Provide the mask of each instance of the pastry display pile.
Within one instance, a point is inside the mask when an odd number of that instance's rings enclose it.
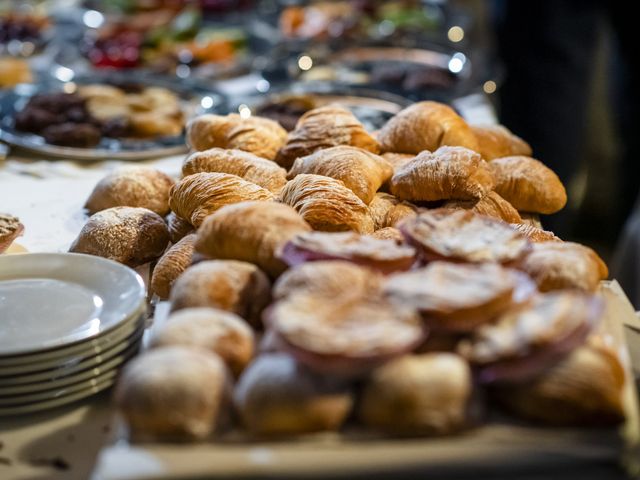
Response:
[[[234,429],[258,437],[360,429],[392,436],[448,435],[483,425],[490,412],[498,411],[543,425],[611,425],[623,421],[622,392],[625,379],[619,352],[597,333],[605,305],[597,293],[599,282],[608,276],[607,267],[591,248],[562,240],[522,218],[559,211],[566,202],[566,191],[556,175],[533,157],[529,145],[502,127],[471,127],[452,108],[433,102],[418,102],[395,115],[378,133],[367,132],[355,115],[337,104],[305,112],[289,134],[272,119],[209,115],[194,119],[186,132],[193,151],[184,161],[182,178],[175,182],[159,171],[142,167],[116,171],[98,183],[86,204],[91,216],[70,250],[108,257],[134,267],[155,260],[150,289],[157,298],[170,301],[171,316],[153,332],[150,350],[128,364],[118,383],[114,399],[133,439],[200,440]]]
[[[97,146],[103,138],[131,139],[171,137],[182,134],[185,117],[179,98],[168,89],[160,87],[147,87],[131,84],[117,86],[106,84],[81,85],[74,93],[59,92],[38,94],[31,97],[25,107],[16,114],[15,125],[17,130],[34,133],[42,136],[48,144],[85,148]]]

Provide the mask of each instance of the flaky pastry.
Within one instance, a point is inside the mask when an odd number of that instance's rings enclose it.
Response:
[[[371,136],[352,112],[339,105],[332,104],[310,110],[300,117],[294,130],[290,132],[286,144],[279,150],[276,161],[285,168],[290,168],[296,159],[310,154],[318,150],[341,145],[346,145],[360,148],[377,154],[380,150],[378,141]]]
[[[418,154],[424,150],[433,151],[444,145],[465,147],[478,152],[478,143],[472,130],[462,118],[453,109],[446,105],[431,101],[423,101],[412,105],[404,109],[389,120],[379,132],[378,136],[383,152]]]
[[[454,200],[446,202],[443,206],[445,208],[470,210],[476,213],[499,219],[508,223],[519,224],[522,220],[517,210],[507,201],[494,191],[490,191],[479,200],[465,200],[467,201]]]
[[[390,194],[382,192],[378,192],[369,204],[369,208],[373,219],[376,230],[388,227],[393,227],[402,220],[416,215],[418,208],[414,205],[408,202],[400,200]]]
[[[180,217],[190,222],[193,226],[198,227],[202,224],[204,218],[225,205],[251,200],[269,201],[274,199],[273,193],[253,183],[231,174],[202,172],[185,177],[174,185],[171,190],[169,203],[173,212]]]
[[[478,143],[478,151],[485,160],[489,161],[498,158],[517,155],[522,155],[529,156],[533,153],[529,144],[514,134],[505,127],[501,125],[472,125],[471,128],[475,136]]]
[[[286,184],[281,193],[281,200],[292,207],[316,230],[329,231],[344,231],[351,230],[361,233],[373,233],[374,225],[368,206],[340,181],[326,176],[307,174],[300,174]]]
[[[195,234],[189,234],[168,249],[158,261],[153,270],[150,287],[150,291],[157,295],[161,299],[168,299],[170,294],[171,288],[176,279],[191,265],[195,242],[196,238]]]
[[[479,199],[486,195],[494,187],[494,181],[485,161],[474,151],[461,147],[447,147],[438,148],[435,152],[424,151],[418,155],[395,172],[391,180],[391,193],[400,199],[414,201],[433,201],[455,199],[463,200],[472,199]]]

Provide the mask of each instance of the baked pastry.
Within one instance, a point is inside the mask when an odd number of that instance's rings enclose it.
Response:
[[[171,190],[169,203],[172,210],[176,215],[188,221],[197,228],[201,225],[204,218],[225,205],[250,200],[270,201],[274,199],[273,193],[253,183],[234,175],[223,173],[212,173],[202,172],[185,177],[174,185]]]
[[[272,161],[257,156],[251,153],[236,149],[229,150],[218,148],[212,148],[207,150],[193,153],[187,157],[182,167],[182,174],[186,176],[201,172],[215,172],[233,174],[258,185],[276,194],[280,191],[287,181],[286,176],[287,172]]]
[[[541,291],[558,290],[572,288],[593,292],[597,289],[600,281],[606,279],[608,275],[608,269],[606,265],[596,252],[588,247],[572,242],[552,242],[534,243],[530,252],[518,262],[517,267],[532,277],[536,282]]]
[[[510,307],[513,303],[513,295],[522,277],[513,275],[511,271],[496,264],[467,265],[444,262],[432,262],[426,267],[411,271],[390,276],[386,281],[383,290],[388,299],[393,303],[412,307],[419,311],[427,325],[433,330],[456,332],[471,332],[480,325],[490,322]]]
[[[172,212],[166,217],[167,226],[171,242],[175,244],[179,242],[181,239],[195,231],[194,227],[188,221],[179,217]]]
[[[17,217],[8,214],[0,213],[0,254],[6,251],[10,247],[14,240],[24,232],[24,226]]]
[[[393,175],[393,169],[389,163],[377,155],[362,149],[348,146],[337,146],[319,150],[307,156],[297,158],[293,164],[288,174],[288,178],[293,178],[300,173],[323,175],[342,181],[346,187],[353,191],[365,204],[370,204],[377,190]]]
[[[404,109],[389,120],[379,132],[378,139],[384,152],[416,154],[426,150],[433,151],[444,145],[465,147],[474,151],[478,151],[478,143],[474,133],[464,120],[453,109],[446,105],[431,101],[422,101],[414,104]]]
[[[552,232],[541,229],[536,227],[529,224],[521,223],[516,224],[511,224],[512,227],[524,234],[528,237],[531,242],[547,242],[551,241],[555,242],[559,242],[563,241]]]
[[[562,209],[568,200],[565,189],[557,175],[540,161],[524,156],[514,156],[497,159],[488,163],[490,169],[495,179],[495,191],[508,201],[519,211],[552,214]]]
[[[454,433],[473,424],[472,411],[473,387],[471,371],[467,363],[457,355],[450,353],[428,353],[417,355],[406,355],[392,361],[375,370],[365,384],[357,412],[358,419],[367,426],[396,435],[438,435]]]
[[[147,352],[131,361],[124,369],[117,383],[115,391],[115,404],[127,423],[130,433],[134,440],[184,440],[203,439],[209,436],[215,429],[228,393],[227,371],[223,361],[216,355],[200,349],[190,349],[183,347],[168,347]]]
[[[356,147],[375,153],[379,153],[379,143],[365,129],[358,119],[350,111],[339,105],[332,104],[310,110],[300,117],[294,130],[290,132],[286,143],[277,154],[276,161],[285,168],[289,169],[297,158],[309,155],[318,150],[341,145]]]
[[[171,246],[158,261],[155,267],[151,278],[150,291],[163,300],[168,299],[173,284],[178,277],[191,265],[193,252],[196,239],[196,235],[192,233],[184,237],[177,243]]]
[[[226,149],[237,149],[252,153],[257,156],[271,160],[275,159],[277,152],[287,140],[287,132],[276,122],[270,119],[252,116],[244,118],[237,114],[231,114],[224,116],[206,114],[195,118],[187,124],[187,142],[194,150],[201,151],[216,147]]]
[[[281,193],[282,202],[294,208],[315,230],[330,231],[346,231],[351,230],[365,234],[374,232],[374,224],[368,207],[349,189],[340,181],[326,176],[307,174],[300,174],[286,184]]]
[[[399,228],[409,243],[417,247],[426,260],[444,259],[457,262],[469,262],[478,263],[487,262],[508,263],[520,259],[530,248],[530,244],[526,236],[505,223],[495,219],[466,210],[435,209],[421,212],[418,216],[405,220],[399,224]]]
[[[234,404],[245,427],[254,435],[287,435],[338,430],[346,419],[352,408],[354,402],[352,390],[343,382],[318,375],[301,366],[291,356],[281,353],[261,355],[250,365],[240,378],[234,393]]]
[[[614,425],[623,422],[625,418],[623,399],[623,391],[625,383],[625,372],[617,353],[603,342],[589,342],[585,345],[576,349],[562,361],[541,375],[527,382],[501,386],[495,389],[494,396],[499,402],[513,413],[534,421],[554,425],[573,425],[577,426],[592,425]]]
[[[144,264],[161,256],[167,247],[169,240],[169,234],[163,219],[157,214],[144,208],[124,207],[114,207],[98,212],[90,217],[70,247],[70,252],[94,255],[106,258],[134,267]]]
[[[274,278],[286,269],[286,264],[276,255],[280,248],[290,239],[298,234],[310,231],[311,227],[294,209],[284,204],[272,202],[243,202],[226,206],[206,218],[198,232],[196,251],[210,258],[242,260],[256,264]]]
[[[238,377],[253,357],[255,340],[253,331],[245,321],[238,316],[230,312],[213,308],[187,308],[173,313],[151,338],[150,348],[164,348],[172,346],[180,346],[197,348],[206,350],[216,354],[224,361],[234,375]]]
[[[555,364],[584,342],[600,318],[603,311],[603,302],[599,297],[575,291],[563,291],[543,294],[536,297],[526,306],[508,311],[491,324],[484,325],[474,331],[470,338],[460,343],[459,352],[479,370],[478,379],[483,383],[528,381]]]
[[[333,233],[317,232],[307,232],[295,236],[284,245],[279,256],[288,266],[296,266],[310,261],[327,260],[346,260],[387,274],[398,271],[408,270],[416,261],[416,250],[408,245],[398,245],[395,241],[378,239],[352,232],[337,232]]]
[[[471,128],[475,136],[478,143],[478,151],[484,159],[488,161],[504,157],[519,155],[529,156],[533,153],[529,144],[514,134],[505,127],[501,125],[472,125]]]
[[[403,244],[405,240],[403,235],[402,235],[401,231],[396,228],[392,227],[386,227],[375,231],[374,233],[370,234],[371,237],[379,239],[386,239],[395,241],[397,245]]]
[[[405,164],[412,160],[416,155],[414,154],[388,152],[381,154],[381,156],[391,164],[394,171],[398,170],[400,168]]]
[[[85,207],[91,214],[108,208],[120,206],[139,207],[146,208],[162,216],[169,214],[169,191],[175,182],[169,176],[158,170],[152,168],[136,166],[120,168],[100,180],[88,198]]]
[[[486,163],[482,159],[480,155],[473,151],[462,147],[441,147],[434,152],[424,151],[395,172],[391,180],[391,193],[401,200],[420,201],[433,201],[455,199],[463,200],[472,199],[480,199],[493,189],[494,181]]]
[[[399,200],[394,196],[388,193],[378,192],[369,204],[370,213],[374,221],[374,226],[376,230],[388,227],[394,227],[397,223],[406,218],[415,216],[417,212],[418,208],[414,205],[408,202]]]
[[[284,349],[289,352],[300,362],[315,371],[342,376],[358,376],[395,357],[413,349],[422,342],[425,332],[420,318],[413,309],[393,304],[376,295],[361,298],[347,297],[327,297],[301,293],[288,296],[273,305],[266,314],[265,323],[281,340]]]
[[[211,307],[229,311],[238,315],[254,326],[259,326],[261,312],[270,300],[270,283],[266,275],[253,264],[232,260],[211,260],[201,262],[187,269],[175,282],[171,291],[170,298],[172,311],[194,307]]]
[[[330,299],[339,298],[363,298],[377,293],[381,286],[383,277],[378,273],[350,262],[338,260],[307,262],[288,270],[275,282],[272,294],[275,300],[283,299],[289,296],[300,293],[319,296]]]
[[[522,220],[517,210],[507,201],[494,191],[490,191],[479,200],[465,200],[467,201],[454,200],[446,202],[443,206],[445,208],[470,210],[476,213],[499,219],[512,224],[519,224]]]

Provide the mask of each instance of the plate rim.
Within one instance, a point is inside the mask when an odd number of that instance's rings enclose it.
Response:
[[[112,325],[93,334],[87,335],[68,342],[45,346],[37,347],[30,347],[26,349],[11,349],[0,351],[0,360],[4,357],[14,357],[20,355],[24,355],[47,352],[46,351],[69,347],[94,339],[98,336],[107,333],[120,326],[130,318],[132,314],[142,308],[142,305],[146,305],[146,288],[143,280],[139,274],[134,270],[124,265],[112,260],[97,256],[80,253],[74,253],[70,252],[64,253],[48,253],[41,252],[37,253],[29,253],[22,255],[12,255],[0,257],[0,268],[4,262],[21,262],[23,258],[28,258],[40,257],[42,265],[50,257],[61,258],[81,258],[89,262],[95,262],[113,268],[118,269],[126,275],[132,278],[132,289],[134,282],[138,299],[137,306],[131,311],[121,315],[121,318]],[[16,277],[20,279],[31,278],[37,277]],[[48,278],[41,276],[37,278]],[[1,280],[12,280],[11,278]]]

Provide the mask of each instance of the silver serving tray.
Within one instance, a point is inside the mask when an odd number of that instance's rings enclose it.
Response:
[[[46,79],[34,84],[22,84],[0,94],[0,140],[14,146],[49,157],[64,158],[78,160],[102,160],[106,159],[129,160],[136,160],[180,154],[187,151],[184,133],[177,136],[148,139],[127,139],[103,138],[95,148],[80,148],[54,145],[47,143],[43,137],[33,133],[20,131],[15,128],[14,115],[23,108],[34,94],[64,90],[65,86],[72,83],[79,85],[94,83],[125,82],[134,82],[148,87],[154,86],[167,88],[180,97],[186,120],[197,115],[222,111],[227,99],[221,94],[212,89],[208,89],[191,82],[168,79],[130,72],[106,72],[78,76],[71,81],[63,82],[53,77]]]

